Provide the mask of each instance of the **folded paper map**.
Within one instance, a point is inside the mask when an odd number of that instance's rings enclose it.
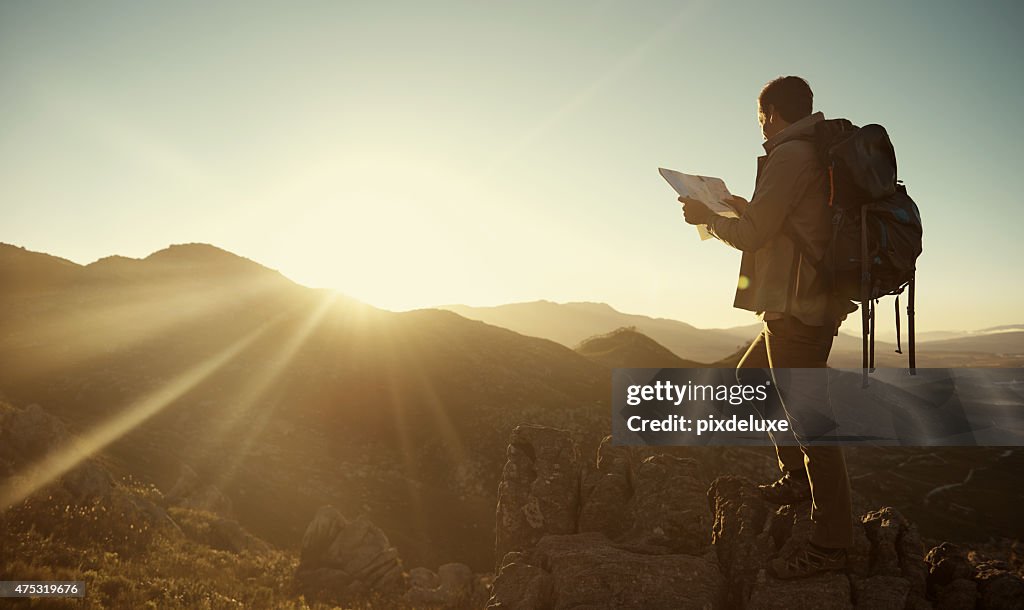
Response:
[[[734,209],[724,202],[732,196],[724,182],[719,178],[687,174],[659,167],[659,172],[679,195],[700,201],[706,205],[712,212],[721,216],[734,218],[738,217]],[[702,240],[711,239],[705,225],[700,225],[696,227]]]

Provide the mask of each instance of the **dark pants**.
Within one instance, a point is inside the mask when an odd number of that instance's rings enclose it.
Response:
[[[798,398],[785,390],[780,390],[781,402],[793,433],[789,438],[772,437],[781,469],[800,477],[806,472],[812,491],[812,520],[815,527],[810,541],[823,547],[842,548],[851,546],[853,542],[852,511],[849,480],[842,448],[836,445],[810,446],[806,441],[810,438],[822,438],[820,430],[807,432],[807,422],[796,421],[802,417],[812,419],[807,410],[785,407],[788,397],[791,406]],[[742,369],[825,369],[834,335],[830,328],[808,326],[791,317],[765,322],[764,328],[742,358],[738,366]],[[792,393],[805,392],[804,401],[819,401],[827,405],[827,383],[820,386],[823,393],[809,400],[807,393],[816,391],[807,387],[827,378],[824,370],[819,375],[813,371],[802,371],[812,376],[801,379],[794,377],[787,383],[775,383],[776,388],[792,388]],[[785,371],[785,374],[800,375],[801,371]]]

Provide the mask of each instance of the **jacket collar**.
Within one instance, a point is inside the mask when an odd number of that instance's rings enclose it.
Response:
[[[780,144],[789,140],[805,138],[812,136],[814,132],[814,125],[824,119],[823,112],[816,112],[795,122],[764,142],[762,145],[767,153]]]

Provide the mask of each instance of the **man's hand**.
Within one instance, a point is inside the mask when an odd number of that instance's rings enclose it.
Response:
[[[678,199],[683,205],[683,212],[685,221],[689,224],[694,225],[705,225],[714,214],[705,204],[697,200],[680,196]]]
[[[742,197],[738,196],[732,196],[724,201],[724,202],[735,210],[739,216],[742,216],[749,202]]]

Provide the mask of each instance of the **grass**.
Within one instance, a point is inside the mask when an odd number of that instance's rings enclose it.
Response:
[[[294,554],[274,549],[236,553],[210,547],[207,541],[211,523],[220,517],[199,511],[172,508],[164,517],[148,497],[154,490],[119,486],[111,496],[81,504],[70,503],[59,488],[48,491],[0,514],[0,580],[84,580],[87,593],[85,599],[8,599],[10,607],[39,608],[114,608],[209,609],[250,608],[317,609],[330,607],[308,601],[295,593],[291,580],[298,562]]]

